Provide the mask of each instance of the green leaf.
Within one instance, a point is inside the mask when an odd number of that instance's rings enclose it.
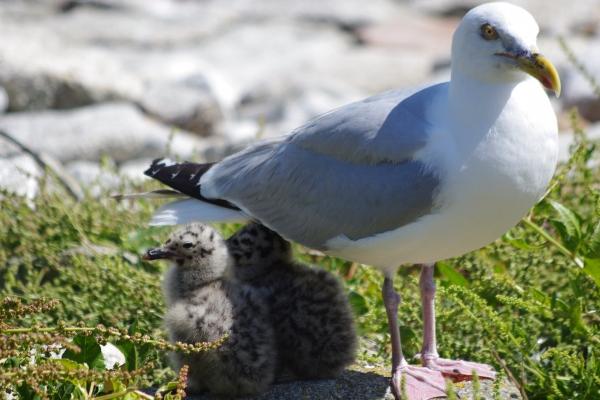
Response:
[[[102,391],[105,393],[115,393],[127,390],[127,386],[121,381],[117,379],[112,379],[114,380],[107,380],[103,383],[102,387]]]
[[[123,340],[114,343],[115,347],[117,347],[123,354],[125,358],[125,368],[129,371],[136,370],[139,366],[139,357],[138,352],[136,346],[132,343],[128,341]]]
[[[166,384],[160,387],[157,391],[157,393],[161,393],[162,394],[167,393],[173,391],[177,388],[178,384],[178,381],[171,381]]]
[[[26,384],[21,384],[21,385],[17,387],[17,393],[19,394],[19,398],[23,399],[34,400],[41,400],[41,397],[34,391],[32,387]]]
[[[581,237],[581,230],[580,219],[575,212],[561,204],[553,200],[547,200],[556,213],[557,218],[551,220],[558,231],[564,244],[571,250],[574,250],[579,244]]]
[[[596,226],[591,234],[586,238],[587,250],[587,256],[591,258],[600,258],[600,221]]]
[[[582,316],[583,312],[582,301],[583,300],[579,299],[570,305],[569,316],[569,323],[571,330],[582,333],[586,331],[585,323]]]
[[[125,358],[125,364],[124,366],[129,372],[142,367],[147,359],[149,358],[152,347],[150,344],[135,344],[126,340],[118,340],[114,344],[123,354]],[[135,334],[138,330],[138,319],[135,319],[128,329],[128,333],[131,335]]]
[[[368,313],[369,309],[366,301],[364,297],[360,294],[352,290],[349,295],[349,300],[352,307],[356,315],[360,316]]]
[[[68,382],[64,382],[66,383],[62,383],[58,384],[54,394],[53,398],[59,400],[71,400],[73,396],[75,390],[75,386],[72,383]]]
[[[540,303],[545,305],[549,305],[551,301],[550,297],[540,290],[536,288],[530,288],[529,293],[533,299],[534,299]]]
[[[447,262],[439,262],[435,264],[438,270],[443,279],[447,281],[453,285],[464,287],[469,287],[469,281],[451,265]]]
[[[586,257],[583,270],[588,276],[593,279],[596,285],[600,287],[600,258],[591,259]]]
[[[506,242],[510,244],[514,247],[520,249],[529,251],[533,251],[538,250],[544,246],[538,246],[527,243],[524,239],[513,236],[515,235],[510,231],[503,235],[502,239]]]
[[[74,361],[70,359],[63,358],[61,359],[51,359],[50,362],[55,362],[53,363],[60,364],[65,370],[69,371],[73,371],[81,369],[87,370],[88,368],[89,367],[85,364],[79,363]]]
[[[73,343],[80,348],[80,352],[75,352],[69,349],[63,354],[63,359],[73,360],[78,363],[87,364],[90,369],[103,370],[105,369],[104,359],[101,352],[101,348],[94,337],[82,335],[74,336]]]
[[[402,340],[403,346],[405,342],[408,346],[410,346],[410,342],[417,340],[417,335],[414,330],[410,327],[403,325],[402,324],[399,328]]]

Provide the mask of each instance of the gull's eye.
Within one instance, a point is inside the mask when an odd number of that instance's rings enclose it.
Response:
[[[481,35],[484,39],[489,41],[498,39],[499,36],[495,28],[491,25],[487,23],[481,26]]]
[[[188,249],[193,247],[193,243],[191,242],[186,242],[184,243],[183,243],[182,247]]]

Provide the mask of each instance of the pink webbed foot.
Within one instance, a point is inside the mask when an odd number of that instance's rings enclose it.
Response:
[[[422,367],[413,366],[405,364],[394,372],[391,379],[391,390],[397,400],[427,400],[446,396],[446,385],[445,380],[441,373],[438,371]],[[402,397],[402,378],[404,381],[405,393],[406,397]]]
[[[423,365],[433,370],[441,372],[444,377],[448,377],[454,381],[459,381],[472,380],[474,370],[477,374],[480,379],[495,379],[496,373],[491,366],[484,364],[461,360],[450,360],[437,357],[435,358],[423,360]]]

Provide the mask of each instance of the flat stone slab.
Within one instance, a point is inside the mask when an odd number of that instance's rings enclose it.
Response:
[[[246,400],[330,400],[334,399],[355,400],[395,400],[389,389],[389,376],[382,369],[370,369],[354,366],[347,370],[338,379],[324,380],[298,381],[273,385],[269,391],[259,396],[242,398]],[[522,399],[518,389],[508,381],[501,383],[499,397],[494,397],[494,383],[490,380],[480,380],[480,386],[479,399],[485,400],[490,399],[513,400]],[[473,382],[461,382],[454,384],[458,399],[473,400]],[[217,400],[217,397],[206,395],[188,396],[187,400]]]

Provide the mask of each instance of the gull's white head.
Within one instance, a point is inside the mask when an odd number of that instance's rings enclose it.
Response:
[[[522,8],[508,3],[500,2],[494,2],[481,5],[470,10],[464,17],[454,34],[452,48],[452,71],[483,81],[492,82],[511,82],[523,80],[528,74],[536,78],[547,88],[554,91],[557,96],[560,92],[560,80],[555,68],[546,58],[539,54],[537,44],[538,25],[532,15]]]

